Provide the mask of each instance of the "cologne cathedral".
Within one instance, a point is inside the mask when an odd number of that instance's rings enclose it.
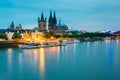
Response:
[[[48,22],[48,30],[51,31],[55,31],[57,26],[56,27],[57,21],[55,12],[54,10],[54,15],[52,17],[52,11],[50,11],[50,14]]]
[[[43,11],[41,14],[41,18],[38,17],[38,26],[39,30],[44,32],[45,31],[49,30],[48,31],[58,32],[62,32],[68,29],[68,27],[67,26],[62,24],[61,26],[61,21],[60,19],[58,24],[57,25],[57,20],[55,10],[53,14],[52,15],[52,11],[50,11],[50,15],[48,21],[48,29],[47,28],[47,20],[48,19],[44,18]]]

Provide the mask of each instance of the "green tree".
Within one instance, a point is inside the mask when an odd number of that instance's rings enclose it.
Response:
[[[20,39],[22,37],[20,33],[17,33],[15,32],[12,37],[12,39]]]
[[[8,38],[6,34],[1,34],[0,32],[0,38],[2,39],[6,39],[7,41]]]
[[[50,38],[51,36],[55,37],[56,36],[54,32],[50,31],[51,32],[45,32],[44,35],[45,38]]]
[[[45,32],[44,35],[45,38],[50,38],[50,36],[48,32]]]

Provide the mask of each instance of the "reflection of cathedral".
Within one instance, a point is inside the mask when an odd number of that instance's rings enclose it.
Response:
[[[52,16],[52,11],[50,11],[50,15],[48,21],[48,29],[49,31],[60,32],[65,32],[63,31],[68,30],[68,28],[65,24],[61,24],[61,20],[60,19],[58,24],[57,25],[57,20],[55,10],[53,15]],[[46,25],[47,23],[46,17],[45,19],[43,13],[42,12],[41,17],[40,19],[38,16],[38,27],[40,31],[46,31],[47,29]]]

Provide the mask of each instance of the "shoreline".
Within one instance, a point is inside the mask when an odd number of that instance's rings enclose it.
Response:
[[[19,46],[17,45],[24,44],[34,44],[38,45],[38,43],[31,43],[23,42],[9,41],[0,41],[0,48],[4,48],[8,47],[6,48],[10,47],[14,47],[19,48]],[[109,41],[114,40],[116,41],[117,39],[120,43],[120,38],[116,39],[106,38],[79,38],[79,40],[78,38],[79,42],[91,42],[100,41],[111,40]],[[39,45],[40,45],[40,44],[39,43]],[[54,45],[55,45],[55,44],[54,43]]]

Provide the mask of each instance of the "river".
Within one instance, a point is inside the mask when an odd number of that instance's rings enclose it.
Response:
[[[107,41],[103,42],[91,42],[79,43],[69,44],[66,46],[62,46],[45,48],[29,49],[9,48],[0,48],[0,80],[120,80],[120,42],[112,41]]]

